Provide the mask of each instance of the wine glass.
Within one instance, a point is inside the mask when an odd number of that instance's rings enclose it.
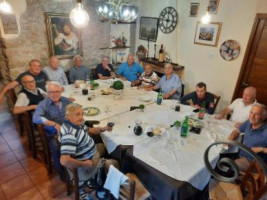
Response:
[[[108,114],[111,110],[111,106],[109,105],[105,105],[104,107],[104,111],[106,114],[107,116]]]

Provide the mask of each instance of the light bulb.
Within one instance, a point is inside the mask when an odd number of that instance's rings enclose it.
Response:
[[[101,6],[99,6],[98,12],[101,13],[102,13],[103,10]]]
[[[128,17],[129,13],[129,10],[127,8],[123,13],[124,17]]]
[[[211,21],[211,17],[208,11],[206,14],[207,15],[204,15],[201,19],[201,23],[204,24],[209,24]]]
[[[77,28],[83,28],[87,25],[89,21],[89,17],[88,13],[84,10],[81,3],[77,3],[77,7],[73,9],[72,10],[70,13],[70,20],[73,25]]]
[[[4,13],[11,14],[12,13],[12,9],[10,5],[11,4],[9,4],[5,1],[4,1],[0,3],[0,11]]]
[[[105,4],[104,9],[104,13],[107,13],[108,12],[108,8]]]

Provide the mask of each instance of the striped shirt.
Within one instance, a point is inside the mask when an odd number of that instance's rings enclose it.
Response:
[[[159,79],[158,75],[154,72],[152,72],[152,73],[148,75],[144,72],[143,72],[139,78],[139,80],[143,83],[140,83],[144,86],[152,85],[152,86],[156,85],[159,81]]]
[[[96,147],[94,141],[88,134],[88,130],[87,126],[83,125],[81,126],[77,126],[68,121],[65,121],[61,127],[60,132],[59,139],[59,143],[60,141],[61,145],[60,149],[61,155],[69,155],[73,157],[78,160],[87,160],[92,158],[96,151]]]

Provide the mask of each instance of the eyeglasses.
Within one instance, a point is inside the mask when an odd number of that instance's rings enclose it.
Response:
[[[27,84],[34,83],[36,81],[34,80],[30,81],[24,81],[23,84]]]
[[[60,94],[62,92],[60,91],[48,91],[49,94]]]

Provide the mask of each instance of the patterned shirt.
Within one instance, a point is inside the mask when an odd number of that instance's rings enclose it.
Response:
[[[83,125],[81,126],[77,126],[68,121],[65,121],[61,127],[60,132],[59,139],[59,143],[60,141],[61,145],[60,149],[61,155],[69,155],[73,157],[78,160],[87,160],[92,158],[96,151],[96,147],[94,141],[88,134],[88,130],[87,126]]]
[[[65,73],[63,69],[64,68],[60,66],[56,69],[51,68],[50,66],[45,66],[47,67],[44,67],[43,71],[46,73],[49,78],[49,80],[53,81],[57,81],[58,82],[62,85],[68,85],[68,81]]]
[[[156,86],[160,88],[161,88],[162,92],[166,94],[170,93],[172,90],[176,90],[176,94],[175,92],[171,97],[171,99],[180,99],[182,88],[182,84],[180,79],[178,75],[174,74],[172,74],[170,78],[169,76],[168,80],[165,74],[162,78],[161,78],[159,82]]]
[[[158,75],[154,72],[150,73],[152,74],[146,75],[146,74],[144,71],[139,78],[139,79],[141,82],[141,86],[146,86],[151,85],[153,86],[157,84],[159,80],[159,79]]]

